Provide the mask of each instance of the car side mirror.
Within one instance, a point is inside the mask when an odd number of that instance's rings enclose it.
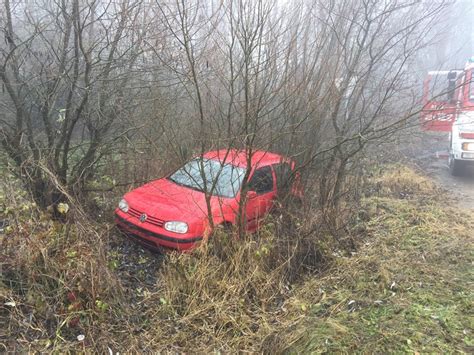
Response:
[[[249,200],[254,198],[258,196],[257,195],[256,191],[250,190],[252,191],[248,191],[247,194],[247,199],[249,199]]]

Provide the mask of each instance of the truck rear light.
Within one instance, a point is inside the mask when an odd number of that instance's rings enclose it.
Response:
[[[460,138],[467,139],[474,139],[474,132],[460,132],[459,134]]]
[[[462,146],[462,150],[467,151],[474,151],[474,143],[463,143]]]
[[[462,153],[461,157],[464,159],[474,159],[474,153]]]

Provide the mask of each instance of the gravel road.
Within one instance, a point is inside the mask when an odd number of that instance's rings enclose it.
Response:
[[[461,177],[455,177],[450,174],[446,159],[433,159],[428,162],[425,167],[428,174],[437,180],[443,188],[452,192],[454,197],[458,202],[461,207],[474,210],[474,169],[467,171],[465,175]]]

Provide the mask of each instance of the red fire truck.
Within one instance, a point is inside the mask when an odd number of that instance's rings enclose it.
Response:
[[[449,132],[449,165],[451,173],[456,176],[463,174],[467,165],[474,165],[474,79],[473,75],[474,69],[474,56],[467,63],[464,69],[460,70],[438,71],[430,71],[424,83],[423,92],[423,108],[421,114],[421,121],[423,129],[430,131]]]

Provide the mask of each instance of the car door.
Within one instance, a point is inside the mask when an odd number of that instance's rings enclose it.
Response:
[[[276,183],[276,192],[280,199],[285,199],[291,191],[293,184],[293,172],[290,165],[286,161],[278,164],[272,165],[275,173]]]
[[[273,170],[271,166],[267,166],[256,169],[249,182],[249,191],[253,191],[256,193],[247,200],[246,207],[247,229],[250,230],[254,230],[258,227],[258,223],[269,211],[273,205],[273,203],[276,193],[275,179]]]

